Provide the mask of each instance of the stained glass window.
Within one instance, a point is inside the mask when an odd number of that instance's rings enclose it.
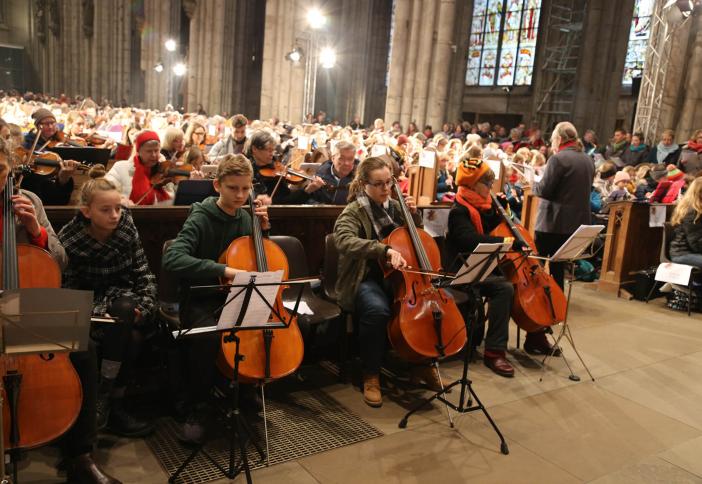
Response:
[[[641,77],[644,68],[646,51],[651,27],[651,17],[654,5],[654,0],[635,0],[634,12],[631,27],[622,83],[625,85],[631,85],[633,77]]]
[[[532,81],[538,26],[541,9],[541,0],[475,0],[474,4],[465,83],[471,86],[499,86],[530,85]]]

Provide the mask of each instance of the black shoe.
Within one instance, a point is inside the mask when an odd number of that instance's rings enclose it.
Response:
[[[561,352],[559,348],[554,349],[547,339],[545,332],[539,332],[537,333],[528,333],[524,343],[524,349],[528,354],[535,355],[543,355],[541,356],[550,355],[556,357],[561,357]]]
[[[93,460],[89,454],[84,454],[80,456],[69,460],[66,466],[67,476],[67,482],[73,484],[120,484],[122,482],[103,472]]]
[[[100,431],[104,430],[107,426],[110,414],[111,402],[109,394],[99,394],[97,398],[96,405],[96,420],[97,430]]]
[[[113,400],[107,427],[109,431],[117,435],[128,437],[143,437],[152,433],[154,429],[152,425],[146,421],[140,420],[130,414],[125,410],[121,399]]]

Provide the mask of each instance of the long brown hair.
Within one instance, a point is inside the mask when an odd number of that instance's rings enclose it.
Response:
[[[349,193],[347,201],[350,203],[356,199],[359,194],[363,192],[366,184],[370,182],[370,173],[376,170],[386,168],[392,173],[392,169],[384,159],[379,157],[370,157],[365,159],[358,165],[354,179],[349,186]]]

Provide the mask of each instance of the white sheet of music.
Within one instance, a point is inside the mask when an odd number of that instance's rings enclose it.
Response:
[[[251,277],[255,278],[256,288],[260,291],[260,295],[253,290],[241,327],[265,326],[269,321],[271,310],[269,306],[273,306],[280,286],[276,285],[260,285],[264,284],[277,284],[282,281],[283,270],[272,272],[237,272],[231,285],[237,286],[249,284]],[[244,287],[232,287],[227,298],[227,303],[224,307],[218,321],[217,329],[229,329],[234,327],[242,308],[246,291]],[[261,297],[265,297],[265,302]]]
[[[489,258],[490,255],[496,251],[505,252],[509,250],[512,245],[508,243],[480,243],[469,256],[465,263],[459,270],[455,278],[450,284],[451,286],[481,282],[491,274],[497,266],[500,258],[493,258],[484,272],[482,267],[477,267],[485,264]],[[478,280],[478,276],[482,273],[482,277]]]
[[[596,237],[606,227],[603,225],[581,225],[559,249],[553,255],[550,259],[555,261],[562,260],[570,260],[575,259],[584,253]]]

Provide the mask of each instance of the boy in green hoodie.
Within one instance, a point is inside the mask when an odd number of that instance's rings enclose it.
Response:
[[[198,294],[189,295],[190,286],[219,284],[222,277],[232,279],[237,270],[218,262],[220,256],[234,239],[252,234],[252,216],[240,207],[247,203],[252,188],[253,170],[247,158],[239,154],[225,157],[219,164],[216,178],[213,183],[219,197],[210,197],[200,203],[193,204],[189,215],[177,237],[163,257],[163,267],[179,278],[181,289],[180,319],[184,328],[217,325],[215,311],[225,302],[226,293]],[[215,375],[215,363],[220,341],[219,333],[211,333],[206,335],[189,337],[186,343],[186,386],[189,390],[189,403],[191,407],[206,400]],[[260,218],[262,230],[270,229],[266,206],[258,203],[254,213]],[[201,427],[190,433],[186,424],[184,435],[188,440],[200,440]]]

